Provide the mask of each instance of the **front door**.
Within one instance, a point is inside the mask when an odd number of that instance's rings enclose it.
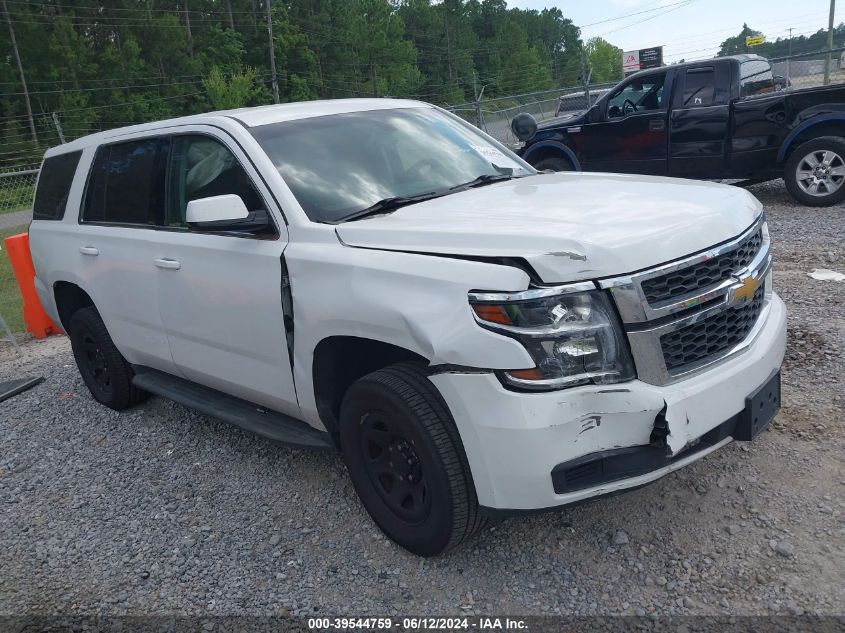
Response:
[[[239,195],[249,210],[266,209],[271,218],[275,215],[271,197],[251,165],[237,145],[212,130],[197,129],[196,133],[172,136],[167,183],[168,205],[167,225],[171,230],[164,232],[156,257],[159,285],[159,305],[174,361],[187,379],[288,414],[298,414],[282,306],[282,255],[288,235],[278,217],[271,222],[271,229],[260,234],[214,233],[186,229],[185,217],[187,202],[196,199],[227,194]]]
[[[663,175],[667,170],[667,126],[669,91],[666,83],[666,71],[630,79],[618,87],[600,104],[599,121],[583,125],[579,131],[569,130],[570,137],[577,148],[577,154],[583,157],[582,168],[586,171],[596,171]]]

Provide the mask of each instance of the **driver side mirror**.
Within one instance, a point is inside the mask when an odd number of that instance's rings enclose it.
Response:
[[[233,194],[226,194],[189,201],[186,210],[186,220],[190,229],[201,231],[227,231],[258,232],[268,227],[270,219],[266,209],[260,209],[249,211],[240,196]]]

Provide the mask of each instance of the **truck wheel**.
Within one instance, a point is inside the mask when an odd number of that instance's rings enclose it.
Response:
[[[133,374],[131,368],[115,346],[97,310],[93,307],[85,307],[74,312],[69,322],[68,331],[75,360],[83,380],[95,399],[102,404],[115,410],[123,410],[145,399],[150,394],[135,387],[131,382]]]
[[[381,530],[402,547],[419,556],[433,556],[456,546],[476,533],[486,522],[480,514],[471,474],[457,429],[445,403],[422,366],[414,363],[399,363],[362,377],[349,388],[343,400],[340,416],[340,438],[341,450],[353,484],[366,510]]]
[[[568,159],[560,157],[548,157],[550,158],[545,158],[537,162],[534,166],[538,171],[548,170],[557,171],[573,171],[573,165]]]
[[[826,136],[814,139],[802,144],[793,151],[786,163],[784,176],[788,192],[799,202],[807,206],[829,206],[842,201],[845,197],[845,143],[843,137]]]

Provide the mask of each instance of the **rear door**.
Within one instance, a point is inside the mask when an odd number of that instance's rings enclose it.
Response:
[[[721,176],[725,167],[730,116],[731,77],[729,64],[715,64],[711,63],[686,69],[679,77],[670,118],[669,159],[669,174],[675,176],[688,176],[700,178],[713,178]]]
[[[281,257],[287,242],[287,232],[273,198],[255,169],[237,143],[216,128],[192,126],[171,137],[167,176],[167,218],[158,250],[149,263],[157,275],[159,307],[175,363],[187,379],[288,414],[298,415],[282,299],[285,292]],[[226,194],[239,195],[251,212],[262,207],[271,217],[271,228],[259,234],[197,231],[186,227],[186,204],[192,200]]]
[[[158,229],[164,218],[164,182],[167,139],[162,137],[143,137],[100,146],[96,152],[86,186],[77,229],[70,243],[77,261],[74,267],[83,289],[89,292],[117,347],[130,362],[178,374],[170,353],[170,349],[160,316],[156,270],[151,264],[152,253],[155,249],[159,234]]]
[[[598,121],[568,130],[577,154],[583,157],[582,168],[586,171],[604,171],[661,175],[667,172],[667,129],[668,103],[672,87],[666,83],[667,71],[632,78],[616,88],[602,104]]]

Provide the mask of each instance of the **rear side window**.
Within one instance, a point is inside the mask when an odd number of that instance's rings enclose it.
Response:
[[[720,104],[721,100],[717,98],[716,89],[716,74],[713,67],[689,69],[685,75],[685,84],[683,96],[683,103],[684,107],[703,107]]]
[[[81,156],[81,150],[58,155],[45,159],[41,169],[33,207],[33,220],[59,220],[63,218],[73,178]]]
[[[164,172],[166,140],[159,137],[103,146],[99,149],[95,157],[86,191],[82,221],[151,226],[163,224],[165,212],[164,195]]]
[[[747,97],[770,93],[775,91],[774,79],[771,67],[768,61],[762,60],[752,60],[744,62],[740,65],[740,75],[741,97]]]

